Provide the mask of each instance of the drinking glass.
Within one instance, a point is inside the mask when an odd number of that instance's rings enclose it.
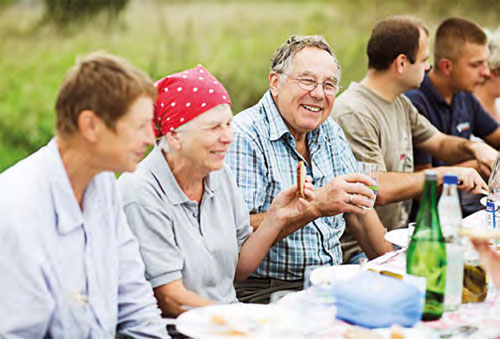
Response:
[[[379,164],[374,163],[362,162],[358,162],[358,167],[359,173],[363,174],[369,177],[375,182],[375,186],[366,186],[369,188],[374,192],[375,196],[375,197],[372,202],[372,208],[375,203],[376,197],[378,191],[379,175]]]

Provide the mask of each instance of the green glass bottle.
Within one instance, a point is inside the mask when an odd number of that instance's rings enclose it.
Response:
[[[420,205],[416,219],[416,226],[407,251],[407,273],[426,278],[426,292],[425,303],[422,320],[435,320],[440,318],[443,312],[444,306],[444,299],[446,272],[446,251],[445,242],[442,233],[438,216],[436,190],[437,174],[432,171],[426,171],[424,188]]]

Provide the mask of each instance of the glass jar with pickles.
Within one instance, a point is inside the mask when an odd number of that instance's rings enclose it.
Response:
[[[485,269],[480,264],[478,255],[474,250],[468,239],[465,240],[464,267],[463,285],[462,294],[462,303],[470,303],[481,302],[485,300],[488,292],[488,278]]]

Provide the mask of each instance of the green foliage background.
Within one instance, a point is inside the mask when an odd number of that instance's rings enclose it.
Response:
[[[0,172],[45,144],[53,135],[55,99],[62,79],[77,57],[98,50],[120,55],[144,70],[154,79],[201,63],[222,81],[232,96],[234,113],[256,103],[266,89],[270,59],[276,47],[292,34],[323,34],[333,47],[344,71],[341,84],[345,87],[352,81],[361,79],[366,71],[365,45],[373,25],[376,21],[390,14],[411,14],[425,20],[432,32],[442,19],[451,16],[464,16],[474,20],[484,27],[493,29],[500,25],[500,0],[445,0],[389,1],[365,0],[342,1],[252,2],[231,1],[215,2],[130,0],[126,8],[117,19],[111,20],[109,14],[104,13],[86,22],[69,20],[63,29],[44,20],[43,2],[29,1],[0,0]]]

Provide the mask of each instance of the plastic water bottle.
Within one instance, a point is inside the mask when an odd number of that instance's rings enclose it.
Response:
[[[499,162],[500,153],[498,153],[495,163],[488,182],[489,193],[487,197],[486,204],[486,228],[491,229],[500,228],[500,211],[497,209],[500,205],[500,160]]]
[[[441,197],[438,204],[438,211],[442,232],[446,243],[447,263],[445,292],[444,307],[445,311],[453,311],[458,309],[462,302],[462,290],[464,266],[464,253],[459,236],[459,231],[462,221],[462,214],[457,190],[458,176],[451,174],[445,174],[443,177],[443,189]]]

